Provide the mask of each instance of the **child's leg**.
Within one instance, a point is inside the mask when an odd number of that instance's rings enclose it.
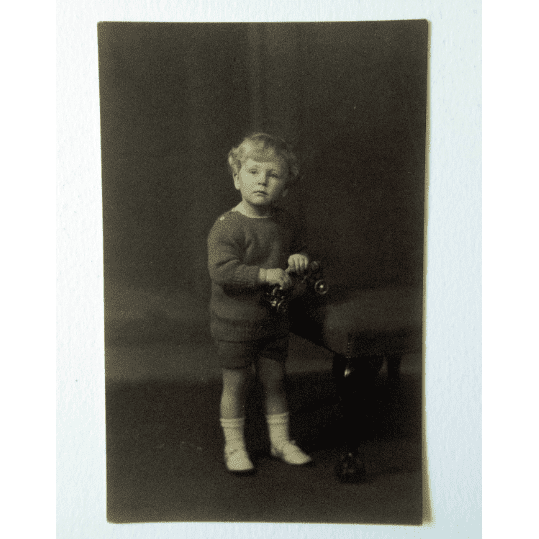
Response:
[[[245,391],[248,375],[246,368],[227,369],[223,367],[223,388],[221,400],[221,417],[220,422],[222,427],[225,440],[224,454],[226,467],[230,472],[238,474],[244,474],[254,472],[254,467],[246,451],[244,435],[244,411]]]
[[[234,369],[223,368],[223,386],[220,407],[221,419],[229,419],[244,418],[245,394],[248,376],[247,368],[232,368]]]
[[[258,361],[258,374],[264,388],[267,418],[270,438],[272,455],[280,458],[289,464],[302,465],[310,462],[311,458],[291,441],[289,435],[289,416],[284,384],[285,374],[284,362],[262,357]]]
[[[258,360],[257,369],[258,376],[263,385],[266,410],[267,415],[271,415],[288,413],[288,408],[284,384],[285,374],[284,363],[268,358],[262,357]]]
[[[220,421],[225,439],[224,456],[226,468],[234,474],[249,474],[254,471],[254,467],[246,451],[244,436],[244,408],[246,387],[248,378],[247,368],[251,363],[252,350],[253,346],[248,343],[218,341],[218,352],[221,362],[223,377],[223,386],[220,407]]]

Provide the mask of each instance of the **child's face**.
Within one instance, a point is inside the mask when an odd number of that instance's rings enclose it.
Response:
[[[285,160],[276,156],[272,156],[265,160],[256,160],[249,158],[243,163],[239,172],[234,177],[234,182],[235,186],[241,193],[243,201],[253,207],[262,209],[269,206],[275,202],[281,197],[286,195],[287,189],[286,189],[288,177],[288,167]]]

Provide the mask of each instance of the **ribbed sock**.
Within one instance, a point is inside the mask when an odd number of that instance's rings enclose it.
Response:
[[[245,448],[244,431],[245,417],[240,418],[228,419],[221,418],[220,421],[225,440],[225,449],[240,448]]]
[[[284,412],[286,413],[267,415],[266,417],[268,426],[271,445],[275,448],[280,449],[289,441],[289,412]]]

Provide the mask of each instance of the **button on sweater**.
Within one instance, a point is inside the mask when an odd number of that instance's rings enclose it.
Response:
[[[208,239],[208,265],[212,286],[212,292],[210,305],[211,317],[211,331],[214,339],[229,341],[245,341],[274,336],[287,335],[289,328],[287,315],[276,314],[263,298],[264,284],[259,281],[259,269],[286,268],[289,255],[304,251],[298,226],[291,215],[283,210],[274,209],[268,218],[252,218],[232,209],[218,218],[211,230]]]

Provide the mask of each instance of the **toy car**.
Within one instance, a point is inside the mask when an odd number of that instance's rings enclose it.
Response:
[[[309,265],[307,270],[303,275],[291,274],[293,281],[293,286],[285,290],[279,285],[275,285],[267,290],[264,295],[265,300],[269,303],[270,307],[280,314],[287,312],[290,299],[301,286],[307,291],[311,291],[320,296],[327,294],[329,288],[324,278],[321,264],[317,261],[313,261]]]

